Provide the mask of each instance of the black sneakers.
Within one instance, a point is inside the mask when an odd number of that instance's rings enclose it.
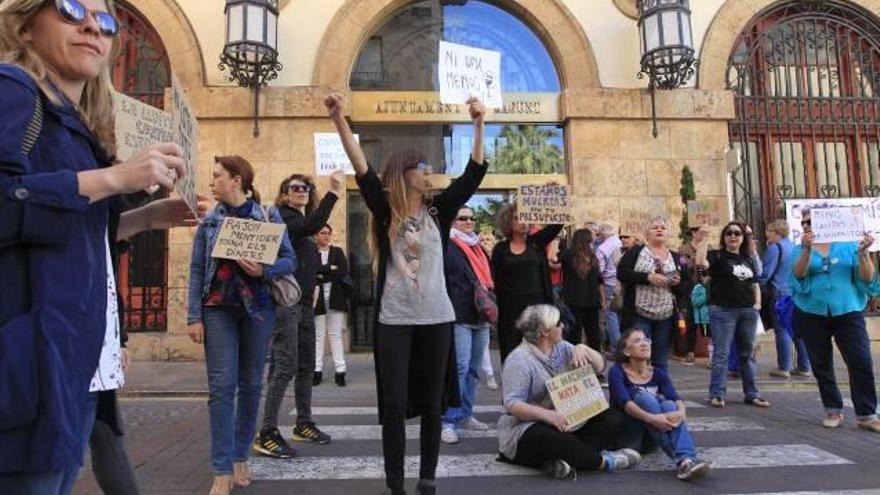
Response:
[[[322,372],[315,371],[317,372],[313,372],[313,380],[312,382],[313,386],[318,386],[321,384],[323,380],[323,376]]]
[[[294,449],[284,440],[280,432],[276,427],[270,429],[261,431],[254,442],[253,449],[258,454],[268,457],[282,459],[287,459],[295,457],[296,453]]]
[[[297,425],[293,430],[293,440],[299,442],[309,442],[319,444],[328,444],[331,440],[330,436],[322,432],[312,423],[301,425]]]
[[[345,372],[338,372],[336,373],[335,374],[335,382],[337,386],[341,387],[345,387],[346,385],[346,381]]]

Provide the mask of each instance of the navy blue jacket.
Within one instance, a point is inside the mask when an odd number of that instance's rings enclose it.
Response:
[[[44,98],[44,121],[39,139],[30,155],[23,154],[21,145],[39,93],[35,82],[18,68],[0,64],[0,206],[0,472],[62,469],[82,464],[82,415],[90,380],[97,366],[106,324],[107,282],[105,240],[111,218],[110,199],[93,203],[78,193],[77,172],[110,165],[109,157],[69,103],[58,107]]]
[[[444,265],[447,291],[455,311],[456,317],[456,323],[473,325],[481,323],[481,318],[476,308],[474,300],[474,284],[472,280],[473,275],[466,256],[454,242],[448,242],[446,249]]]

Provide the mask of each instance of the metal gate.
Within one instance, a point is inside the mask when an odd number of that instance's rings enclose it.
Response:
[[[728,63],[727,84],[735,93],[736,117],[729,127],[730,142],[741,154],[740,166],[733,173],[733,201],[735,217],[751,223],[761,233],[767,220],[783,217],[784,199],[850,197],[880,194],[880,122],[880,18],[848,2],[825,0],[779,2],[752,20],[738,37]]]
[[[128,331],[165,331],[167,326],[166,310],[167,306],[167,256],[168,252],[167,233],[163,231],[141,233],[132,239],[130,249],[120,258],[119,273],[119,288],[125,305],[124,324]],[[122,27],[120,41],[120,52],[113,70],[114,86],[123,93],[159,108],[164,107],[164,89],[170,85],[170,65],[166,51],[157,33],[147,21],[126,4],[117,3],[117,13]]]

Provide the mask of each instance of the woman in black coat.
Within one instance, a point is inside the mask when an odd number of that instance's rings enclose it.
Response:
[[[324,336],[328,335],[335,368],[335,383],[342,387],[346,386],[346,367],[342,334],[346,321],[348,291],[351,287],[348,276],[349,266],[344,252],[340,247],[331,245],[332,228],[328,223],[316,235],[316,242],[321,261],[317,275],[317,296],[315,308],[316,346],[316,359],[313,383],[316,387],[323,381]]]
[[[485,108],[475,98],[469,101],[469,112],[474,124],[474,140],[471,158],[463,174],[437,195],[431,196],[431,186],[424,174],[429,168],[424,154],[415,150],[398,151],[391,155],[385,165],[381,179],[369,165],[344,116],[342,97],[335,93],[324,100],[355,171],[361,194],[372,215],[371,251],[376,262],[378,303],[374,345],[386,483],[392,495],[404,493],[405,418],[421,415],[421,464],[417,489],[420,494],[436,493],[435,475],[439,454],[442,410],[459,404],[456,369],[454,363],[453,333],[454,309],[446,291],[443,258],[449,239],[451,225],[461,206],[467,202],[479,186],[487,170],[483,147]]]

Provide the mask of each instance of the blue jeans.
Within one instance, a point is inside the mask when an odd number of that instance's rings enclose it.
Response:
[[[633,319],[633,327],[641,329],[647,337],[652,338],[652,365],[657,367],[666,368],[673,341],[673,330],[676,326],[677,318],[676,314],[669,318],[661,320],[653,320],[637,315]]]
[[[274,305],[270,301],[261,312],[262,321],[253,320],[242,308],[203,307],[203,315],[205,352],[209,391],[209,410],[211,433],[211,453],[213,470],[218,474],[232,474],[234,462],[243,462],[247,460],[255,432],[267,346],[275,321]]]
[[[684,421],[675,428],[667,432],[662,432],[648,425],[646,429],[654,440],[671,459],[677,464],[683,460],[697,458],[693,439],[686,422]],[[634,402],[642,409],[651,414],[660,414],[677,411],[677,404],[673,401],[660,398],[656,394],[641,390],[636,396]]]
[[[797,371],[809,371],[811,367],[806,346],[802,338],[795,333],[793,326],[793,316],[794,306],[791,296],[786,295],[777,298],[772,309],[778,369],[789,372],[792,368],[792,344],[794,344],[797,354]]]
[[[851,396],[856,414],[859,420],[865,421],[877,419],[877,397],[874,379],[871,350],[864,317],[861,312],[854,312],[836,316],[821,316],[803,312],[796,309],[794,318],[800,335],[804,338],[813,366],[813,372],[818,384],[823,405],[827,413],[840,413],[843,408],[842,397],[836,381],[834,369],[832,337],[846,364],[849,378]]]
[[[725,308],[712,305],[710,309],[710,321],[714,351],[712,359],[711,379],[709,389],[709,397],[725,399],[726,393],[727,363],[732,341],[736,341],[738,360],[745,401],[748,402],[760,396],[755,380],[755,369],[750,362],[754,346],[758,313],[754,308]]]
[[[604,309],[603,313],[605,320],[605,328],[609,344],[609,348],[613,353],[616,349],[617,343],[621,336],[619,315],[614,311],[610,309]]]
[[[484,350],[489,340],[489,325],[476,325],[454,324],[454,343],[456,351],[457,370],[461,400],[461,407],[447,409],[444,414],[442,420],[444,424],[456,426],[460,422],[473,416],[473,408],[475,400],[476,390],[479,380],[478,372],[481,366]]]
[[[48,471],[16,473],[0,473],[0,495],[68,495],[72,492],[80,466],[76,465],[63,469]],[[90,392],[84,405],[84,409],[81,417],[82,425],[82,450],[86,449],[95,420],[98,398],[98,392]]]

